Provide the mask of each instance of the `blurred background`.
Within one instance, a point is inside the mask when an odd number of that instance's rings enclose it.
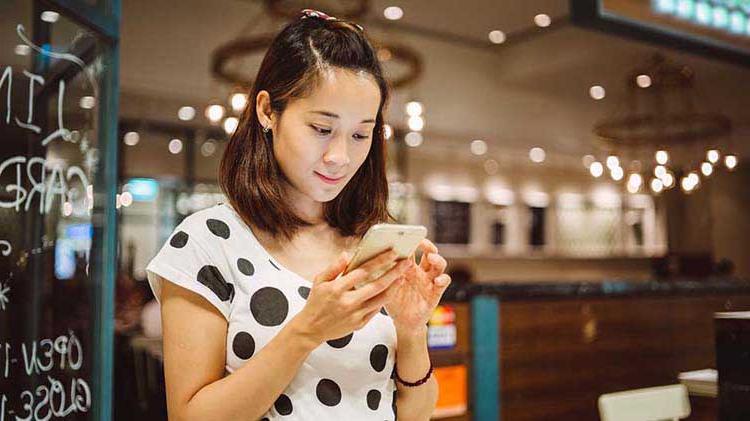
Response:
[[[83,337],[86,358],[80,373],[54,364],[70,390],[85,390],[75,379],[89,379],[92,401],[113,409],[111,414],[79,410],[74,419],[166,419],[162,368],[159,311],[145,279],[145,266],[184,216],[226,200],[217,187],[218,166],[271,36],[306,6],[362,24],[375,46],[394,92],[387,112],[389,208],[401,223],[423,224],[448,261],[453,283],[430,324],[430,346],[442,392],[435,418],[469,420],[603,419],[601,394],[682,383],[692,419],[746,419],[748,395],[732,385],[749,384],[748,357],[730,355],[719,363],[723,329],[747,329],[737,311],[750,309],[750,168],[750,2],[743,0],[464,1],[376,0],[278,1],[273,0],[159,1],[4,1],[0,5],[0,100],[1,237],[11,250],[0,259],[0,305],[4,286],[11,288],[0,318],[10,355],[40,338]],[[20,393],[41,380],[14,365],[0,389],[20,411]],[[723,366],[746,367],[739,378],[723,376],[727,392],[718,393]],[[748,335],[730,335],[730,348]],[[90,252],[99,260],[90,274]],[[74,54],[82,63],[56,54]]]

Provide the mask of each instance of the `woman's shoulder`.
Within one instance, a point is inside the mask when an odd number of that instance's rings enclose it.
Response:
[[[191,231],[197,235],[202,234],[208,234],[212,233],[219,236],[227,236],[229,229],[231,215],[227,212],[223,203],[219,203],[196,211],[188,215],[176,226],[175,231]]]

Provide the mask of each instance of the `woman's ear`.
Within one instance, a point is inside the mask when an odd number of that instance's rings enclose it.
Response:
[[[271,104],[270,97],[269,93],[265,90],[262,90],[257,93],[255,104],[256,108],[256,114],[259,121],[262,127],[270,127],[273,123]]]

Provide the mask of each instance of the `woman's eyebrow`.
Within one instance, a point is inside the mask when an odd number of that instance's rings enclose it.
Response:
[[[321,115],[332,118],[339,118],[341,117],[337,114],[329,111],[319,110],[315,110],[313,111],[309,111],[309,113],[312,113]],[[361,121],[361,123],[375,123],[375,119],[366,119]]]

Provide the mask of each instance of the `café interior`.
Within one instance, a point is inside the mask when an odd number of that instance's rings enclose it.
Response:
[[[185,216],[227,200],[216,182],[222,154],[248,100],[247,93],[272,35],[306,6],[361,24],[375,46],[393,93],[385,117],[388,154],[389,210],[399,223],[424,225],[447,262],[452,282],[429,323],[428,343],[440,392],[433,420],[750,419],[750,358],[745,350],[750,346],[750,107],[750,2],[742,0],[525,1],[377,0],[281,1],[266,0],[164,1],[127,0],[121,4],[119,58],[119,110],[117,116],[117,266],[114,270],[113,419],[167,420],[159,307],[147,284],[145,267]],[[649,410],[657,411],[637,418],[617,418],[617,414]],[[64,147],[46,152],[66,160]],[[13,50],[13,41],[3,43],[3,53]]]

